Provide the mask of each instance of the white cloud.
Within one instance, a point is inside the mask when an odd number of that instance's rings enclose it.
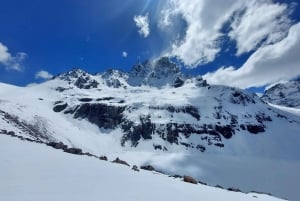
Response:
[[[136,25],[139,29],[139,34],[146,38],[147,37],[148,37],[150,33],[149,21],[148,12],[147,14],[143,16],[143,15],[134,16],[134,21],[136,24]]]
[[[126,58],[128,55],[129,54],[125,51],[122,52],[122,57]]]
[[[280,41],[285,35],[289,27],[289,21],[287,17],[287,6],[284,4],[276,4],[269,0],[227,0],[225,4],[223,0],[195,0],[191,1],[181,0],[169,0],[166,4],[166,8],[162,10],[159,25],[160,28],[170,28],[173,24],[172,20],[175,16],[179,16],[185,21],[187,25],[184,38],[182,40],[172,41],[172,45],[163,53],[168,56],[175,56],[190,67],[194,67],[198,65],[205,64],[214,61],[221,50],[223,33],[220,31],[224,24],[228,22],[231,29],[229,36],[232,40],[236,41],[238,54],[252,50],[259,47],[264,39],[264,45]],[[247,43],[242,43],[244,39]]]
[[[216,72],[204,74],[204,78],[208,80],[209,83],[216,84],[220,84],[233,86],[242,88],[257,87],[266,85],[277,82],[281,80],[288,80],[297,76],[300,75],[300,58],[299,54],[300,50],[300,22],[291,27],[287,37],[277,43],[261,47],[254,53],[250,57],[240,69],[236,69],[233,67],[223,68],[218,69]]]
[[[232,40],[236,40],[237,44],[237,55],[249,52],[256,49],[259,45],[265,45],[278,42],[283,39],[286,35],[290,26],[291,21],[288,17],[288,6],[285,4],[275,4],[268,0],[260,1],[253,0],[249,1],[243,14],[235,17],[231,25],[232,30],[230,31],[229,35]]]
[[[17,53],[15,56],[12,56],[10,52],[9,52],[7,47],[0,42],[0,65],[4,65],[7,70],[13,70],[20,71],[21,69],[21,63],[27,56],[27,54],[22,52]]]
[[[44,70],[40,70],[42,71],[37,72],[35,76],[36,79],[43,79],[47,80],[52,78],[54,76],[48,72]]]

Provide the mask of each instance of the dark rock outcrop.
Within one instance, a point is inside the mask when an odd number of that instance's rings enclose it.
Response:
[[[143,165],[145,166],[142,166],[139,168],[145,170],[150,171],[155,171],[155,168],[153,166],[149,165]]]
[[[241,192],[241,190],[237,188],[233,188],[231,187],[226,190],[236,192]]]
[[[251,95],[245,93],[241,91],[236,90],[238,89],[233,89],[235,91],[232,94],[231,98],[231,102],[235,104],[241,104],[245,106],[249,104],[254,104],[255,102],[254,98],[250,96]]]
[[[96,103],[91,104],[87,103],[85,103],[81,105],[76,110],[74,114],[75,119],[79,118],[86,119],[92,123],[96,124],[98,127],[106,129],[113,129],[120,125],[123,117],[122,113],[126,107],[108,105],[104,104]]]
[[[121,144],[124,145],[125,142],[130,139],[132,146],[137,146],[138,143],[141,138],[147,140],[152,139],[152,133],[153,135],[155,130],[155,126],[152,122],[151,124],[151,116],[149,115],[145,116],[140,116],[140,124],[136,125],[135,126],[134,122],[128,121],[125,120],[122,124],[122,130],[124,131],[125,135],[123,136]]]
[[[101,160],[108,161],[108,158],[105,156],[100,156],[99,159]]]
[[[178,77],[177,76],[173,84],[173,87],[178,88],[182,86],[183,86],[184,82],[185,81],[180,78]]]
[[[264,126],[262,125],[246,125],[247,130],[251,133],[256,134],[263,132],[265,132]]]
[[[136,171],[140,171],[136,165],[133,165],[132,170]]]
[[[66,102],[65,104],[63,104],[55,105],[53,109],[54,112],[60,112],[66,109],[68,105]]]
[[[235,132],[231,125],[222,126],[216,125],[216,131],[217,131],[222,134],[224,138],[228,139],[232,137],[232,136]]]
[[[65,143],[60,142],[56,143],[58,142],[51,142],[47,143],[47,145],[52,147],[56,149],[67,149],[67,145],[63,144]]]
[[[71,154],[82,155],[82,150],[78,148],[67,148],[65,149],[64,150],[64,151]]]
[[[97,88],[99,84],[97,81],[93,80],[89,79],[91,78],[83,77],[77,77],[79,78],[75,81],[74,85],[81,89],[86,89]]]

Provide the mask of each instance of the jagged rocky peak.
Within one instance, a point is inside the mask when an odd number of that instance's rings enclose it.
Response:
[[[133,66],[130,72],[130,76],[133,77],[145,77],[151,72],[152,66],[151,62],[148,60],[144,61],[143,63],[139,63]]]
[[[180,68],[167,57],[162,57],[155,61],[151,61],[147,60],[141,63],[134,65],[130,72],[130,75],[133,76],[146,77],[150,74],[154,75],[153,74],[161,76],[169,76],[175,74],[180,73]]]
[[[81,89],[86,89],[97,88],[99,84],[96,80],[92,78],[91,74],[90,74],[83,70],[78,68],[73,68],[72,70],[62,74],[58,75],[56,78],[66,81],[70,84],[74,84],[77,87]]]
[[[261,98],[263,101],[278,105],[283,105],[281,106],[300,108],[300,77],[299,77],[295,79],[284,83],[279,83],[274,85],[266,90]]]
[[[127,85],[128,74],[120,70],[110,69],[109,69],[101,75],[102,78],[105,82],[107,86],[115,88],[124,87],[128,86]]]
[[[88,74],[87,72],[77,67],[76,67],[71,70],[57,76],[58,78],[66,80],[70,80],[72,78],[78,78],[82,76],[87,76]]]
[[[168,76],[180,73],[180,68],[167,57],[161,57],[161,58],[157,60],[154,64],[154,69],[153,69],[156,74],[162,76],[168,77]]]
[[[133,86],[150,85],[148,86],[161,87],[167,85],[173,86],[175,87],[179,87],[183,85],[188,76],[182,74],[179,67],[167,57],[162,57],[157,60],[152,62],[148,60],[142,63],[140,63],[134,66],[133,67],[129,74],[129,76],[128,83]]]

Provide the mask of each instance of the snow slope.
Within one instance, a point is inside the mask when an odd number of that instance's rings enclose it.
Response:
[[[78,200],[79,201],[86,200],[90,201],[97,200],[125,201],[140,200],[170,200],[174,201],[199,200],[216,201],[220,200],[243,201],[259,200],[266,201],[275,201],[280,199],[266,195],[253,193],[246,194],[242,193],[238,193],[207,186],[190,184],[157,173],[144,171],[134,172],[125,166],[102,161],[91,157],[66,154],[59,150],[52,149],[41,144],[25,142],[8,136],[0,135],[0,149],[1,167],[0,176],[1,180],[0,185],[0,200],[11,201],[17,201],[21,200],[28,201]]]
[[[277,105],[269,103],[269,105],[280,110],[290,113],[295,115],[300,116],[300,108],[295,108],[287,107],[279,105]]]

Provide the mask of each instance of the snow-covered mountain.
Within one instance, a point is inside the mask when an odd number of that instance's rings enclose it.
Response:
[[[276,84],[267,89],[264,93],[262,97],[262,100],[277,105],[288,107],[299,108],[300,110],[300,77],[297,77],[299,78],[287,82],[281,83]]]
[[[0,84],[0,133],[8,133],[47,143],[52,142],[61,142],[70,147],[80,148],[85,152],[112,157],[118,156],[138,165],[149,164],[168,174],[188,174],[213,185],[220,184],[228,187],[233,186],[239,187],[246,191],[254,190],[268,192],[285,197],[294,198],[297,194],[295,188],[280,188],[284,185],[291,185],[298,186],[300,180],[299,175],[295,175],[285,169],[294,170],[299,169],[300,151],[300,117],[273,107],[265,103],[256,95],[240,89],[230,87],[209,85],[199,76],[193,77],[182,74],[179,68],[167,58],[162,58],[155,62],[147,62],[136,64],[129,73],[111,69],[105,73],[91,74],[79,69],[74,69],[69,72],[63,73],[44,83],[22,87]],[[267,170],[272,167],[273,173]]]

